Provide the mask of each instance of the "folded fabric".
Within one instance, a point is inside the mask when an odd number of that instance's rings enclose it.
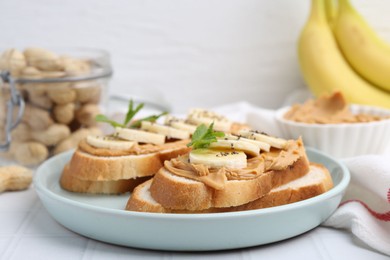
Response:
[[[351,182],[339,207],[322,225],[330,227],[348,229],[358,238],[372,248],[385,254],[390,255],[390,154],[382,155],[367,155],[345,159],[342,161],[349,169],[351,173]],[[252,128],[260,130],[272,135],[281,136],[281,132],[274,118],[275,110],[265,109],[254,106],[246,102],[241,102],[216,108],[215,110],[223,114],[228,115],[231,119],[249,123]]]
[[[325,226],[348,229],[362,241],[371,247],[385,254],[390,255],[390,155],[367,155],[342,160],[349,169],[351,173],[351,181],[342,202],[336,212],[326,220],[323,224]]]

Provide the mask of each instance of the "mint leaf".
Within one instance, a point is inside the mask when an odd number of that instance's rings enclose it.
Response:
[[[134,111],[133,106],[133,100],[130,100],[129,104],[128,111],[125,118],[124,125],[127,125],[135,115],[136,114],[144,107],[144,103],[140,103],[136,108]]]
[[[222,132],[218,132],[213,130],[213,127],[214,123],[211,123],[209,127],[203,124],[199,125],[192,136],[192,138],[191,142],[187,144],[188,147],[192,146],[194,148],[192,149],[206,148],[212,143],[217,141],[217,137],[223,137],[226,135]]]
[[[134,104],[133,100],[130,100],[129,103],[128,108],[128,112],[127,112],[123,123],[122,124],[115,121],[109,119],[104,115],[100,114],[95,117],[95,121],[100,122],[107,123],[114,127],[119,127],[126,128],[128,124],[139,111],[144,107],[144,103],[140,103],[134,110]],[[163,113],[157,115],[153,115],[134,121],[130,126],[130,128],[138,128],[141,126],[141,122],[143,121],[147,121],[154,122],[159,118],[169,113],[167,112],[161,112]]]
[[[156,122],[160,117],[165,115],[169,113],[167,112],[163,112],[157,115],[153,115],[143,118],[136,120],[130,125],[130,127],[137,128],[141,127],[142,120],[143,121]]]
[[[95,120],[95,121],[100,122],[108,123],[112,125],[114,128],[117,127],[124,127],[123,125],[107,118],[105,115],[100,114],[96,115]]]

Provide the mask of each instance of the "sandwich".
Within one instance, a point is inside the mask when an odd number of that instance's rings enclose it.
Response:
[[[216,208],[210,208],[203,210],[194,211],[184,210],[177,210],[165,208],[155,200],[153,198],[150,193],[150,187],[153,180],[151,179],[137,186],[132,193],[131,198],[127,201],[126,209],[132,211],[146,212],[163,213],[216,213],[252,210],[273,207],[293,203],[314,197],[326,192],[333,187],[333,182],[330,173],[323,165],[319,164],[311,163],[309,172],[301,177],[273,189],[267,194],[260,198],[245,204],[239,206]]]
[[[190,137],[189,133],[185,131],[156,123],[157,119],[166,114],[154,115],[144,118],[136,120],[131,120],[142,107],[142,103],[134,109],[132,100],[130,101],[129,110],[123,124],[118,123],[109,119],[103,115],[99,115],[95,118],[100,122],[110,123],[115,129],[113,133],[103,136],[98,136],[90,135],[80,142],[70,161],[64,168],[60,180],[60,184],[63,189],[74,192],[98,194],[117,194],[132,191],[135,186],[145,181],[151,177],[163,166],[163,162],[182,154],[186,153],[189,149],[186,145]]]
[[[255,131],[244,129],[239,130],[239,135],[214,131],[212,122],[209,127],[201,124],[195,131],[189,144],[191,151],[165,162],[163,167],[155,174],[153,178],[137,186],[127,202],[126,210],[149,212],[186,213],[220,212],[259,208],[272,204],[266,201],[274,201],[275,205],[279,203],[274,197],[289,192],[278,190],[286,190],[285,186],[295,182],[306,183],[298,179],[312,176],[317,173],[322,176],[330,176],[324,167],[310,165],[301,139],[295,140],[286,140]],[[329,184],[325,184],[323,189],[316,189],[317,194],[329,188]],[[286,204],[299,196],[284,199]],[[302,195],[302,199],[308,197]],[[263,199],[265,202],[258,202]]]
[[[134,104],[130,100],[129,109],[122,124],[109,119],[103,115],[96,116],[97,121],[110,124],[115,129],[113,133],[103,136],[89,136],[80,142],[70,161],[64,168],[61,176],[60,183],[63,189],[74,192],[98,194],[118,194],[132,191],[136,186],[152,177],[163,165],[164,161],[174,158],[186,153],[191,149],[186,146],[199,123],[211,121],[215,122],[218,128],[228,132],[238,129],[247,129],[246,125],[230,121],[225,117],[214,112],[201,109],[194,109],[189,112],[186,119],[181,119],[173,117],[164,112],[158,115],[153,115],[136,120],[131,119],[142,109],[143,103],[134,108]],[[156,121],[165,115],[165,123],[161,124]]]

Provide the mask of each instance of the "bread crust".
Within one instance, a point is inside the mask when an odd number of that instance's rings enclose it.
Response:
[[[135,188],[128,201],[126,205],[126,210],[133,211],[144,212],[165,213],[170,213],[168,212],[170,211],[163,207],[152,199],[148,198],[144,195],[144,190],[148,191],[150,188],[150,184],[151,186],[152,179],[151,179],[147,181],[146,181]]]
[[[265,208],[293,203],[313,197],[323,193],[329,190],[333,187],[333,182],[331,176],[329,172],[324,166],[319,164],[311,163],[310,168],[312,170],[316,169],[322,171],[323,174],[321,182],[313,183],[298,188],[292,187],[284,188],[286,189],[272,191],[263,197],[259,199],[243,205],[229,209],[231,211],[238,211],[258,209]]]
[[[80,150],[76,150],[71,159],[69,166],[69,174],[81,180],[96,181],[113,181],[154,175],[163,165],[161,161],[158,153],[145,154],[141,155],[133,155],[109,157],[96,156],[84,152]]]
[[[136,179],[126,179],[114,181],[96,181],[82,180],[75,177],[70,174],[70,168],[68,163],[64,168],[63,172],[60,179],[60,184],[63,189],[73,192],[95,194],[119,194],[133,191],[134,188],[144,182],[151,178],[151,176],[135,178]]]
[[[279,187],[279,186],[301,177],[308,173],[310,170],[310,163],[306,155],[305,153],[305,155],[299,158],[293,165],[288,167],[287,169],[281,170],[273,170],[271,171],[272,177],[272,188],[274,188]]]

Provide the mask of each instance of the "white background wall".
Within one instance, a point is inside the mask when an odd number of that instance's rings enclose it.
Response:
[[[168,102],[175,112],[184,112],[190,107],[209,107],[236,101],[246,100],[263,107],[276,108],[281,105],[286,96],[297,88],[305,88],[299,72],[296,53],[296,42],[309,11],[309,0],[182,0],[161,1],[139,0],[0,0],[0,48],[34,46],[49,46],[92,47],[106,49],[111,53],[115,75],[111,83],[111,92],[146,97]],[[355,5],[366,17],[377,31],[390,41],[390,1],[378,0],[353,0]]]

